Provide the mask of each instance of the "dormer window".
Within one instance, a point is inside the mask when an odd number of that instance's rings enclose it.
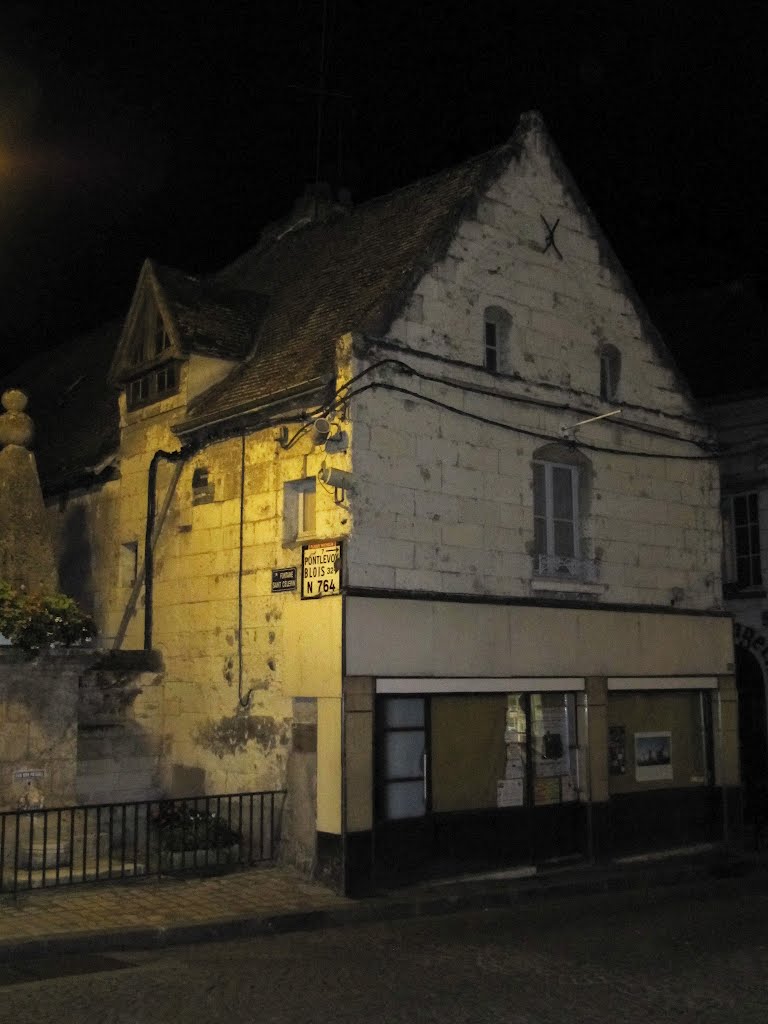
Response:
[[[178,368],[176,362],[169,362],[128,382],[126,392],[128,410],[152,403],[175,393],[178,389]]]
[[[614,402],[617,398],[621,368],[621,357],[619,351],[612,345],[608,344],[601,347],[600,352],[600,397],[602,401]]]
[[[147,405],[173,394],[178,390],[179,378],[179,362],[173,359],[173,342],[160,312],[153,302],[146,302],[137,324],[137,336],[129,349],[127,362],[133,377],[126,382],[127,409],[131,410]]]
[[[483,366],[490,373],[508,372],[509,368],[508,339],[511,319],[508,313],[500,307],[493,306],[485,308],[484,315],[484,347]]]

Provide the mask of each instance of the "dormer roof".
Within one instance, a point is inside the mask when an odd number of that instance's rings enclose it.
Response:
[[[171,343],[169,355],[184,358],[195,353],[231,361],[240,361],[251,353],[255,328],[264,302],[252,291],[219,285],[213,280],[193,276],[147,259],[143,264],[110,370],[110,379],[118,382],[131,373],[130,353],[140,334],[146,330],[145,313],[151,308],[160,316]]]

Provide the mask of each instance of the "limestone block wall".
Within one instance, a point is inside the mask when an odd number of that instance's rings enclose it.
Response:
[[[0,810],[15,809],[19,802],[32,787],[41,793],[47,807],[65,806],[74,803],[77,733],[78,678],[88,658],[79,652],[58,651],[31,658],[11,648],[0,648]]]
[[[410,398],[378,392],[356,399],[354,414],[365,421],[365,428],[356,425],[353,471],[360,483],[352,500],[355,526],[350,542],[350,584],[372,588],[518,596],[530,594],[534,552],[533,458],[545,441],[499,427],[480,424],[460,414],[467,404],[458,390],[450,397],[460,411],[450,413]],[[582,504],[582,555],[598,561],[600,591],[609,601],[711,608],[718,602],[722,545],[717,468],[713,461],[680,461],[587,450],[590,486]],[[556,437],[562,417],[558,412],[527,409],[495,397],[474,398],[471,403],[492,418],[503,418],[527,430]],[[600,445],[650,453],[670,450],[670,442],[629,437],[622,429],[596,424],[591,438]]]
[[[579,429],[575,448],[584,462],[586,482],[581,498],[581,556],[595,560],[600,578],[593,594],[606,601],[705,608],[718,606],[722,548],[717,464],[695,442],[707,438],[708,430],[665,356],[587,214],[560,178],[553,155],[534,140],[516,165],[502,175],[463,224],[444,257],[420,280],[415,295],[383,339],[359,338],[354,373],[390,360],[402,360],[424,376],[414,377],[386,363],[370,375],[409,393],[373,390],[349,401],[354,426],[353,471],[359,483],[352,501],[354,528],[350,541],[349,580],[352,585],[380,589],[520,597],[533,594],[533,457],[545,445],[562,441],[564,427],[620,408],[621,414]],[[500,338],[500,374],[484,370],[485,309],[501,308],[509,315],[508,332]],[[618,348],[622,366],[615,402],[600,399],[600,350],[605,342]],[[563,259],[546,247],[542,216],[551,224],[559,220],[556,237]]]
[[[341,694],[340,598],[302,603],[299,592],[272,593],[272,569],[300,566],[302,544],[315,539],[344,537],[349,525],[349,509],[335,503],[333,493],[317,485],[317,526],[309,535],[296,537],[294,482],[315,477],[327,454],[304,435],[289,449],[282,448],[273,429],[239,438],[224,439],[188,455],[174,483],[175,467],[161,461],[157,481],[158,522],[161,526],[154,554],[153,645],[163,658],[162,684],[144,688],[132,710],[133,744],[144,747],[144,755],[134,753],[135,778],[149,795],[229,792],[284,787],[292,739],[292,697]],[[97,610],[105,644],[110,644],[133,594],[137,596],[121,647],[135,650],[143,645],[144,589],[133,581],[142,571],[149,463],[156,450],[177,451],[181,444],[170,428],[184,410],[178,396],[123,417],[119,478],[113,484],[50,510],[60,538],[67,536],[67,515],[77,514],[94,523],[111,523],[111,533],[90,553]],[[80,744],[90,762],[78,782],[82,793],[129,792],[130,771],[119,772],[127,738],[118,741],[104,728],[97,728]],[[334,463],[349,462],[343,451]],[[206,484],[202,491],[197,485],[203,472]]]
[[[79,679],[76,792],[77,802],[87,804],[138,801],[164,796],[161,785],[164,744],[162,724],[164,676],[160,662],[151,667],[142,652],[137,656],[130,652],[95,654],[95,659]]]

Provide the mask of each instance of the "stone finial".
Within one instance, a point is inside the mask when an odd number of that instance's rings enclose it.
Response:
[[[33,422],[25,410],[28,400],[26,394],[18,389],[10,389],[5,391],[0,399],[3,407],[6,411],[0,415],[0,447],[12,445],[26,448],[30,447],[34,434]]]

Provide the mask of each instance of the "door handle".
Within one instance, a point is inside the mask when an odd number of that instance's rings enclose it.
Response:
[[[427,754],[425,749],[422,754],[423,789],[423,794],[425,806],[426,809],[427,797]]]

